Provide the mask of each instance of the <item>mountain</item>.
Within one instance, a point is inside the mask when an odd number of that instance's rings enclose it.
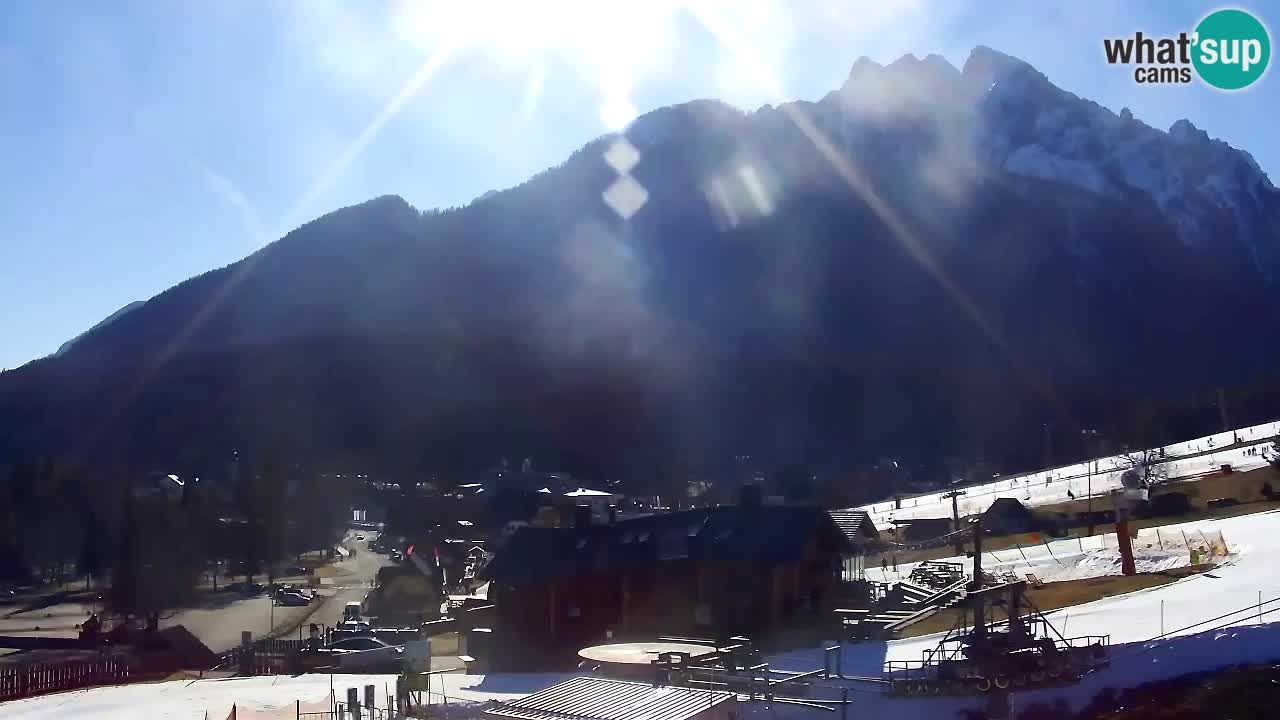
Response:
[[[62,344],[54,353],[55,357],[63,355],[81,339],[87,335],[101,329],[125,314],[143,305],[145,301],[134,301],[124,306],[93,326],[88,330],[72,339]]]
[[[462,473],[507,457],[533,457],[583,476],[630,476],[643,485],[749,453],[762,468],[796,464],[835,473],[882,456],[939,465],[946,457],[1032,465],[1044,456],[1046,425],[1057,428],[1059,451],[1069,450],[1079,424],[1106,426],[1117,444],[1217,423],[1218,411],[1191,397],[1220,385],[1241,385],[1270,379],[1280,259],[1280,194],[1250,156],[1179,120],[1167,133],[1063,91],[1023,61],[979,46],[959,70],[937,56],[855,64],[843,86],[821,99],[744,112],[715,101],[698,101],[646,113],[621,135],[603,136],[528,182],[452,210],[420,212],[397,197],[382,197],[320,217],[240,262],[181,283],[79,339],[67,352],[0,375],[0,452],[35,451],[201,466],[233,448],[278,444],[319,461],[376,463]]]

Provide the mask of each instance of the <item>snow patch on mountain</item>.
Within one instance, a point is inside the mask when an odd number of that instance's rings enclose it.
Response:
[[[870,147],[898,162],[931,153],[954,162],[962,154],[972,154],[972,162],[1015,175],[1057,182],[1101,194],[1137,191],[1147,195],[1187,244],[1211,235],[1206,224],[1239,223],[1236,233],[1256,257],[1262,230],[1251,230],[1251,222],[1277,200],[1276,188],[1250,155],[1212,137],[1186,119],[1175,122],[1166,133],[1135,119],[1128,107],[1117,113],[1054,86],[1047,77],[1026,62],[984,46],[975,47],[960,70],[935,54],[921,60],[909,54],[885,66],[862,57],[854,64],[843,87],[833,95],[842,116],[839,132],[847,153],[865,153]],[[904,152],[901,142],[914,143],[920,127],[929,128],[935,147]]]
[[[1104,173],[1093,164],[1054,153],[1039,145],[1026,145],[1016,149],[1005,159],[1004,168],[1010,172],[1021,175],[1065,183],[1098,193],[1110,191],[1111,186]]]

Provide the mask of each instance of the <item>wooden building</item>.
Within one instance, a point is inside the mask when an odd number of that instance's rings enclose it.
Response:
[[[984,533],[992,535],[1009,535],[1036,532],[1049,532],[1055,527],[1052,521],[1037,515],[1015,498],[997,498],[982,515],[982,526]]]
[[[891,521],[897,529],[896,533],[899,537],[901,542],[919,542],[931,540],[948,534],[953,531],[953,518],[945,517],[943,518],[913,518]]]
[[[750,505],[685,511],[569,528],[522,527],[501,546],[481,574],[490,579],[489,599],[496,604],[496,639],[515,668],[539,656],[570,657],[579,648],[617,638],[691,634],[716,637],[766,632],[786,622],[816,622],[825,616],[833,585],[839,580],[842,557],[852,552],[851,544],[824,509],[814,507]]]
[[[852,552],[844,558],[842,577],[845,580],[862,580],[865,569],[865,559],[867,555],[878,551],[883,545],[879,536],[879,532],[867,512],[854,508],[832,510],[828,513],[849,542]]]

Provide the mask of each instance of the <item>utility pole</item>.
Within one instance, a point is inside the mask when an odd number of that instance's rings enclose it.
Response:
[[[1081,433],[1085,440],[1086,456],[1087,486],[1086,490],[1087,496],[1087,534],[1091,536],[1094,532],[1094,521],[1092,505],[1093,496],[1091,486],[1093,470],[1092,463],[1096,462],[1092,456],[1096,447],[1096,440],[1098,432],[1096,429],[1082,429]]]
[[[973,610],[973,635],[980,640],[986,640],[986,612],[983,594],[979,592],[983,587],[982,556],[982,527],[980,518],[972,523],[974,548],[973,553],[973,576],[969,586],[971,597],[971,606]]]
[[[1047,471],[1053,467],[1052,439],[1051,431],[1052,427],[1052,423],[1044,423],[1045,439],[1045,467]]]
[[[955,551],[957,555],[963,555],[964,551],[964,543],[963,538],[959,532],[961,528],[958,512],[958,497],[967,493],[963,490],[957,488],[941,495],[941,497],[951,499],[953,515],[953,525],[952,527],[954,536],[953,545]]]

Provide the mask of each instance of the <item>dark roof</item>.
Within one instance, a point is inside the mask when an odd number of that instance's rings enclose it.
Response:
[[[486,577],[508,580],[565,577],[590,572],[623,569],[685,559],[707,562],[751,561],[772,565],[798,561],[815,535],[836,552],[852,551],[850,543],[823,508],[798,506],[766,506],[751,508],[732,506],[658,514],[583,528],[551,528],[521,527],[501,546],[483,572]]]
[[[1015,498],[1009,498],[997,498],[983,514],[984,516],[991,515],[1006,515],[1019,516],[1032,515],[1033,513],[1021,502]]]
[[[890,520],[892,524],[900,526],[918,525],[925,526],[930,525],[951,524],[954,520],[949,517],[916,517],[912,518],[906,518],[898,520]]]
[[[519,700],[495,703],[486,713],[490,715],[525,720],[574,720],[579,718],[593,720],[688,720],[722,703],[735,700],[735,694],[730,692],[678,687],[657,687],[653,684],[591,677],[576,677]]]
[[[847,508],[829,511],[831,518],[850,541],[855,542],[864,539],[878,539],[878,532],[867,512],[853,508]]]
[[[210,668],[217,664],[219,658],[201,641],[182,625],[179,625],[159,630],[157,634],[162,642],[181,659],[181,667],[189,669],[198,669]]]

